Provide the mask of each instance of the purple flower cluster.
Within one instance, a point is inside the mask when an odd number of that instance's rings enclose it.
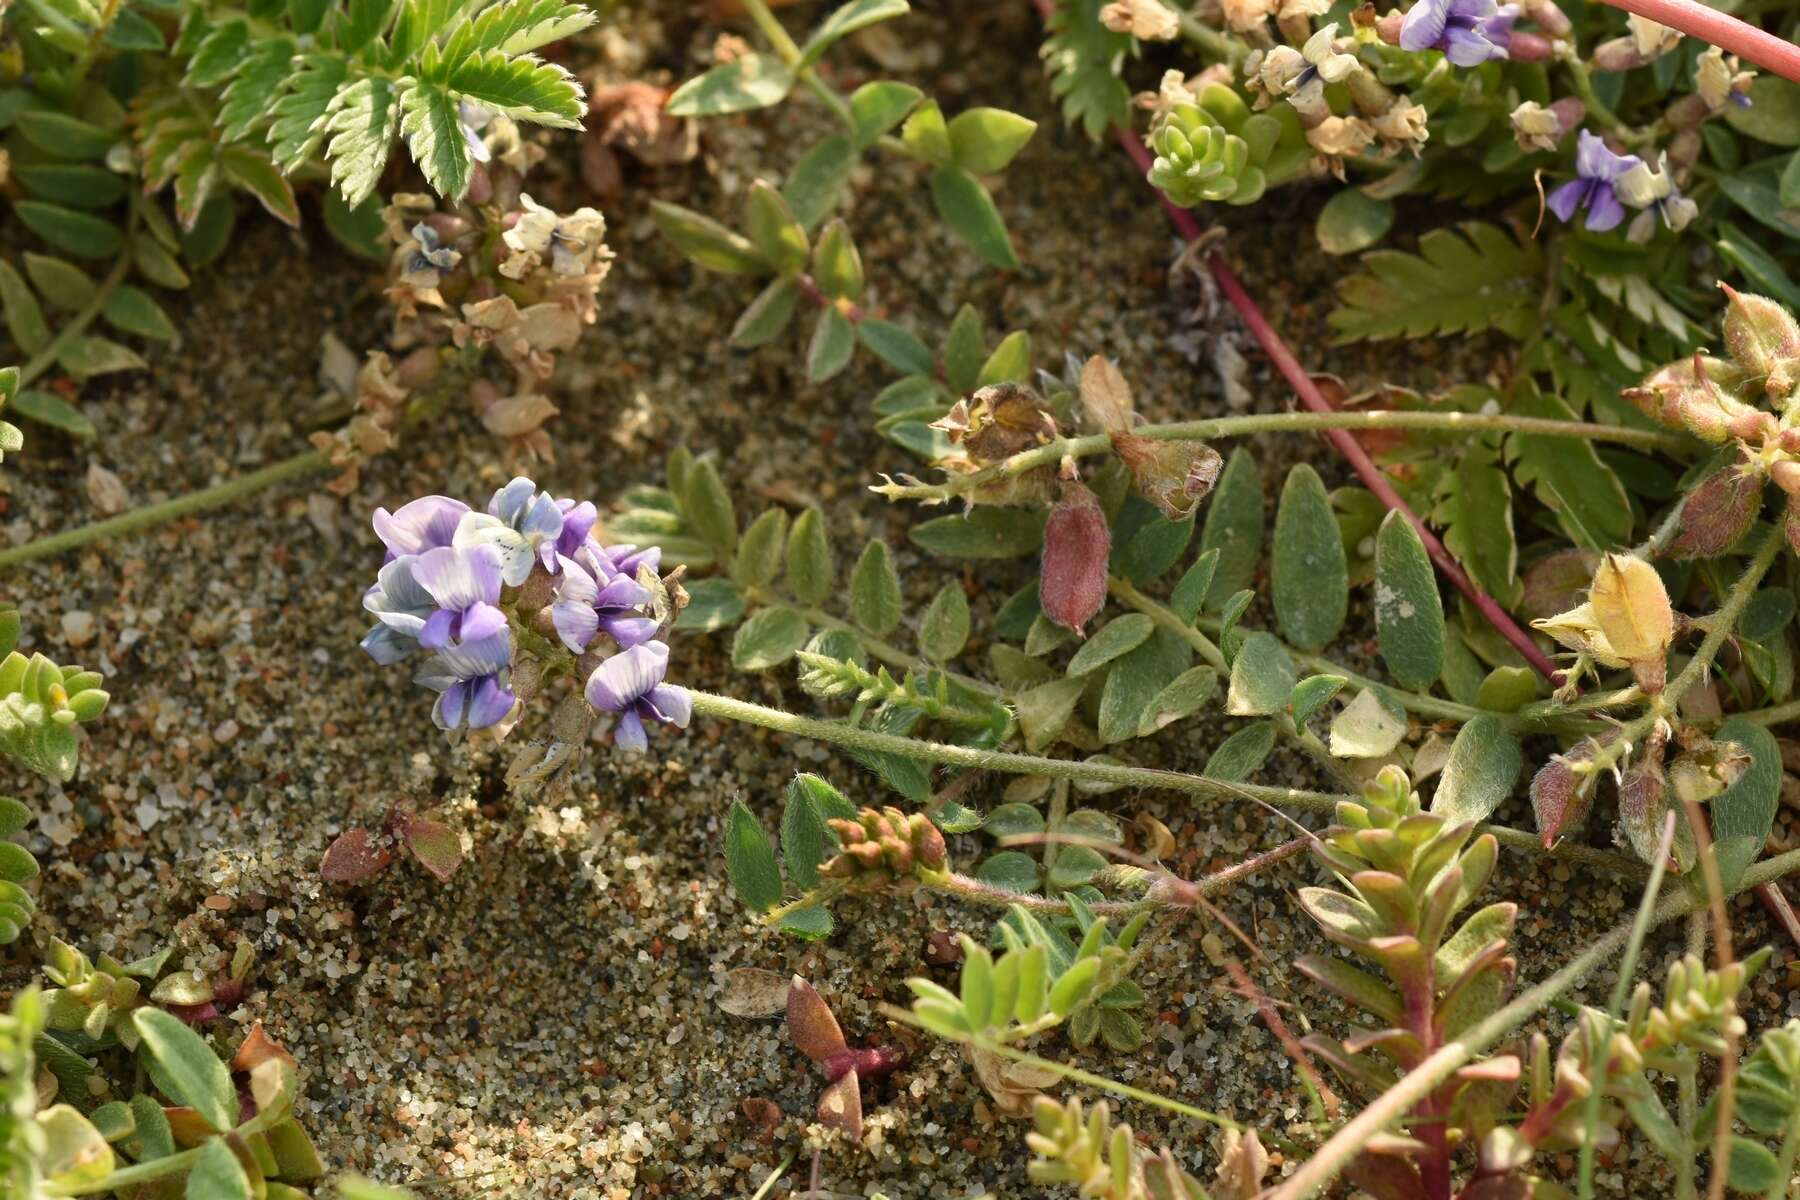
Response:
[[[1552,191],[1547,200],[1549,209],[1565,222],[1571,221],[1578,210],[1586,210],[1585,227],[1591,231],[1603,232],[1613,229],[1623,221],[1626,212],[1618,196],[1618,186],[1622,178],[1643,163],[1637,155],[1619,155],[1610,150],[1601,138],[1584,129],[1579,134],[1576,162],[1577,177]]]
[[[360,645],[383,666],[422,651],[430,653],[414,680],[440,694],[432,714],[439,728],[486,728],[508,719],[518,701],[510,685],[514,648],[507,605],[518,619],[519,590],[540,571],[545,582],[526,591],[554,598],[547,606],[551,625],[564,646],[577,656],[597,656],[596,639],[604,633],[619,650],[592,668],[584,693],[595,710],[619,714],[614,742],[629,750],[646,747],[646,720],[686,727],[692,702],[686,690],[663,683],[670,651],[656,637],[660,625],[647,613],[654,577],[660,565],[660,549],[602,545],[593,533],[598,514],[593,504],[552,497],[521,476],[497,491],[483,513],[447,496],[426,496],[391,512],[378,508],[372,525],[388,551],[376,583],[364,595],[364,606],[378,621]]]

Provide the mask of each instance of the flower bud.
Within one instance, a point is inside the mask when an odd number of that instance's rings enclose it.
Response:
[[[879,810],[864,808],[856,820],[832,819],[827,822],[843,846],[840,853],[821,866],[820,872],[824,877],[851,880],[856,890],[874,891],[891,885],[912,886],[919,870],[942,870],[948,858],[942,834],[924,814],[907,814],[893,807]]]
[[[1596,46],[1590,55],[1590,63],[1594,70],[1611,72],[1628,71],[1647,65],[1655,56],[1645,54],[1639,47],[1635,38],[1630,36],[1612,38]]]
[[[1706,478],[1686,499],[1681,510],[1679,531],[1669,550],[1673,557],[1683,559],[1712,557],[1725,551],[1747,532],[1760,506],[1763,484],[1741,455],[1736,462]],[[1791,475],[1796,488],[1800,488],[1800,464],[1783,461],[1775,467],[1792,467]]]
[[[1572,31],[1572,23],[1559,6],[1552,0],[1529,0],[1524,6],[1525,15],[1547,36],[1553,38],[1567,38]]]
[[[1759,295],[1741,293],[1721,282],[1728,297],[1728,306],[1723,325],[1723,332],[1728,350],[1737,364],[1764,381],[1765,390],[1775,400],[1785,399],[1793,390],[1800,374],[1800,325],[1778,302]]]
[[[1508,59],[1515,62],[1540,62],[1549,59],[1554,51],[1554,45],[1550,40],[1538,34],[1527,31],[1515,30],[1507,36],[1506,47]]]
[[[1377,35],[1384,43],[1398,46],[1401,28],[1405,14],[1403,10],[1397,9],[1385,14],[1376,21],[1375,28]]]
[[[1093,492],[1078,480],[1063,480],[1061,496],[1046,522],[1040,581],[1040,600],[1043,613],[1052,621],[1080,635],[1086,623],[1098,613],[1105,599],[1111,541],[1106,516]]]
[[[1636,557],[1608,554],[1597,571],[1590,593],[1590,602],[1598,628],[1618,656],[1629,662],[1641,686],[1648,694],[1662,690],[1667,652],[1674,636],[1674,614],[1659,573],[1647,562]]]
[[[1222,457],[1206,443],[1195,441],[1154,440],[1124,432],[1113,432],[1111,441],[1114,449],[1130,469],[1140,494],[1172,521],[1188,518],[1216,481],[1222,468]]]
[[[1731,380],[1737,373],[1733,365],[1697,355],[1659,367],[1638,386],[1622,390],[1621,396],[1651,418],[1674,428],[1682,429],[1707,442],[1719,445],[1733,438],[1754,442],[1774,431],[1775,417],[1735,399],[1717,386],[1720,379]]]
[[[1782,491],[1791,497],[1800,493],[1800,462],[1785,459],[1775,462],[1770,468],[1770,477]]]

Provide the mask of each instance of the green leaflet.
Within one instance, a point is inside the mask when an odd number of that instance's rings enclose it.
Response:
[[[1251,584],[1261,551],[1263,534],[1263,501],[1256,464],[1249,452],[1240,448],[1232,452],[1210,498],[1200,544],[1201,552],[1218,551],[1218,557],[1206,595],[1205,607],[1216,609],[1228,598]]]
[[[1506,440],[1506,454],[1520,484],[1531,488],[1541,501],[1557,515],[1565,535],[1578,545],[1591,550],[1605,551],[1631,542],[1632,512],[1629,498],[1614,472],[1601,460],[1592,443],[1575,438],[1512,434]],[[1515,387],[1510,408],[1515,415],[1563,420],[1575,420],[1574,413],[1559,399],[1541,392],[1525,378]]]
[[[1377,537],[1374,607],[1382,656],[1397,684],[1412,689],[1427,689],[1442,671],[1445,631],[1444,615],[1433,567],[1417,532],[1397,509],[1385,517]]]
[[[1536,320],[1543,275],[1542,255],[1535,242],[1519,242],[1493,225],[1474,221],[1462,223],[1459,233],[1448,228],[1433,229],[1419,238],[1419,255],[1393,250],[1372,250],[1361,259],[1365,270],[1338,283],[1339,304],[1328,320],[1339,342],[1470,332],[1496,327],[1518,340],[1526,335]]]
[[[1335,638],[1343,625],[1348,610],[1348,578],[1346,558],[1329,496],[1320,478],[1310,465],[1300,464],[1291,469],[1284,485],[1276,518],[1271,559],[1271,595],[1278,623],[1285,638],[1303,651],[1317,651]]]

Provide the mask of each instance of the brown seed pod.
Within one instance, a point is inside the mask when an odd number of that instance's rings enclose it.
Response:
[[[1046,523],[1040,582],[1040,599],[1043,613],[1052,621],[1079,634],[1101,608],[1105,599],[1111,538],[1105,514],[1093,492],[1077,479],[1062,482],[1062,492]]]

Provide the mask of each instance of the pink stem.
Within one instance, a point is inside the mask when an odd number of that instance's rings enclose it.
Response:
[[[1650,19],[1733,53],[1792,82],[1800,83],[1800,46],[1694,0],[1603,0],[1607,4]]]
[[[1349,461],[1365,485],[1390,509],[1401,512],[1417,532],[1426,550],[1448,581],[1470,601],[1505,639],[1515,647],[1535,669],[1553,682],[1561,683],[1560,673],[1533,641],[1494,599],[1477,587],[1455,559],[1400,496],[1354,436],[1347,430],[1328,430],[1322,434]],[[1222,257],[1210,252],[1205,259],[1214,279],[1281,374],[1309,409],[1324,413],[1335,411]],[[1202,237],[1202,230],[1190,211],[1173,205],[1159,193],[1162,203],[1179,234],[1191,242]],[[1148,149],[1134,132],[1120,127],[1114,131],[1120,143],[1139,168],[1148,171],[1153,161]]]

